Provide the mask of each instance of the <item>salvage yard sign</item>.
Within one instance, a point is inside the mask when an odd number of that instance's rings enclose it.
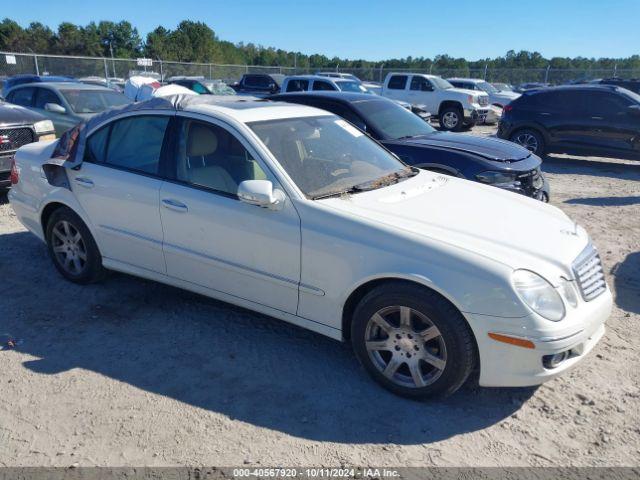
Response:
[[[140,66],[147,67],[151,67],[152,65],[152,59],[146,58],[137,58],[137,65]]]
[[[15,65],[16,63],[16,59],[15,55],[6,55],[6,63],[11,65]]]

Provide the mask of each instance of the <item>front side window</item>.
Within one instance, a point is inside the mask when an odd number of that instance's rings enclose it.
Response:
[[[412,78],[410,85],[410,90],[419,91],[428,91],[432,90],[431,84],[428,81],[428,80],[422,77],[416,76]]]
[[[313,87],[311,88],[315,91],[335,91],[336,89],[330,83],[322,81],[317,80],[313,82]]]
[[[631,105],[631,101],[622,96],[612,94],[603,92],[593,92],[588,102],[589,106],[589,111],[594,115],[600,115],[610,117],[612,117],[622,113],[626,113],[627,106]]]
[[[170,117],[157,115],[150,115],[127,118],[114,122],[111,126],[105,160],[106,164],[148,174],[159,175],[160,156],[165,133]]]
[[[347,192],[353,193],[382,187],[414,173],[411,169],[401,162],[377,143],[345,120],[332,115],[326,116],[272,120],[250,123],[249,125],[282,166],[301,191],[309,198],[315,199]]]
[[[191,120],[183,120],[181,128],[180,140],[178,146],[175,176],[178,180],[198,187],[202,187],[236,196],[239,183],[246,180],[259,180],[267,178],[264,170],[237,138],[224,128],[214,125]]]
[[[35,108],[44,109],[47,103],[57,104],[62,106],[62,103],[55,92],[45,88],[37,88],[37,92],[35,104]]]
[[[405,75],[394,75],[389,79],[388,86],[389,89],[402,90],[404,90],[407,82],[407,76]]]
[[[27,107],[31,107],[33,104],[33,98],[35,93],[35,89],[31,87],[19,89],[14,91],[9,94],[8,99],[11,103]]]
[[[75,113],[83,114],[84,113],[92,114],[101,112],[112,107],[124,105],[132,102],[124,95],[115,91],[105,90],[87,90],[65,89],[60,91]]]

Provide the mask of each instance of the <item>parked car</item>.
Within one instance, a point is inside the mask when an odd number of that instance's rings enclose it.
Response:
[[[281,74],[244,74],[239,82],[230,86],[239,94],[248,94],[254,96],[265,96],[271,94],[279,93],[285,76]]]
[[[61,76],[56,76],[24,74],[20,74],[6,78],[2,87],[2,94],[4,98],[6,98],[9,90],[16,86],[28,83],[55,82],[57,83],[64,82],[77,82],[77,79],[71,77]]]
[[[62,141],[24,146],[18,151],[9,198],[19,220],[45,243],[56,268],[65,279],[81,284],[98,281],[109,268],[180,287],[279,318],[330,337],[350,341],[357,356],[371,376],[389,390],[413,398],[448,395],[458,389],[477,367],[481,386],[521,386],[539,384],[561,374],[585,358],[605,332],[604,324],[612,309],[612,295],[605,282],[600,259],[586,232],[557,208],[484,185],[408,167],[371,138],[334,114],[305,106],[262,102],[211,103],[207,96],[193,96],[185,100],[143,102],[101,115],[68,133]]]
[[[338,91],[364,93],[370,93],[360,82],[351,79],[326,77],[315,75],[296,75],[285,77],[281,87],[282,92],[326,91]]]
[[[52,121],[57,135],[59,136],[73,126],[111,107],[123,105],[132,102],[126,96],[109,88],[79,83],[62,82],[58,83],[38,83],[24,84],[14,87],[9,90],[6,98],[8,102],[23,106],[43,115]]]
[[[386,78],[382,90],[382,96],[396,100],[406,101],[414,105],[424,105],[425,109],[438,116],[441,128],[450,131],[460,131],[466,126],[471,126],[485,121],[489,105],[489,98],[486,93],[454,88],[448,81],[433,75],[406,73],[389,73]]]
[[[10,186],[10,173],[13,159],[16,149],[28,143],[56,139],[52,122],[41,115],[24,108],[4,102],[0,100],[0,192]]]
[[[448,80],[454,87],[468,90],[481,91],[487,93],[491,105],[496,105],[502,108],[503,107],[520,96],[519,93],[507,91],[500,91],[492,85],[484,80],[480,79],[462,78],[449,78]]]
[[[615,85],[626,89],[636,93],[640,94],[640,79],[631,79],[611,78],[606,79],[600,79],[594,82],[595,83],[606,85]]]
[[[167,82],[171,84],[176,84],[187,88],[199,94],[228,95],[236,95],[236,91],[221,80],[207,79],[203,77],[172,77]]]
[[[513,85],[506,83],[494,83],[496,82],[490,84],[499,91],[502,92],[515,92],[515,88]]]
[[[503,116],[499,123],[498,136],[518,143],[539,155],[549,152],[575,152],[593,155],[621,156],[634,158],[640,156],[640,95],[620,87],[604,85],[575,85],[548,88],[524,93],[521,97],[505,107]]]
[[[437,131],[428,124],[396,105],[393,101],[381,97],[356,94],[321,92],[302,94],[287,93],[269,97],[273,100],[312,106],[331,112],[343,118],[379,142],[408,165],[492,185],[547,202],[550,194],[549,188],[540,169],[541,159],[525,149],[503,140]]]

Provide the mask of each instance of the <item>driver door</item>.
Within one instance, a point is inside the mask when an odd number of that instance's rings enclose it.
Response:
[[[237,196],[237,187],[242,180],[265,179],[271,180],[275,188],[279,186],[275,178],[259,159],[251,145],[235,130],[225,124],[182,116],[176,134],[177,140],[173,150],[173,165],[172,180],[163,183],[160,192],[160,211],[164,235],[163,247],[168,275],[195,284],[229,295],[293,314],[297,311],[300,274],[300,250],[301,246],[300,219],[290,200],[285,201],[282,210],[271,210],[241,202]]]

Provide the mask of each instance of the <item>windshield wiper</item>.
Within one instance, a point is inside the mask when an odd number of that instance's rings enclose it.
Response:
[[[354,185],[344,190],[311,196],[310,198],[314,200],[339,196],[373,190],[386,186],[397,183],[403,179],[412,177],[418,174],[420,170],[412,167],[408,167],[398,172],[394,172],[374,180]]]

